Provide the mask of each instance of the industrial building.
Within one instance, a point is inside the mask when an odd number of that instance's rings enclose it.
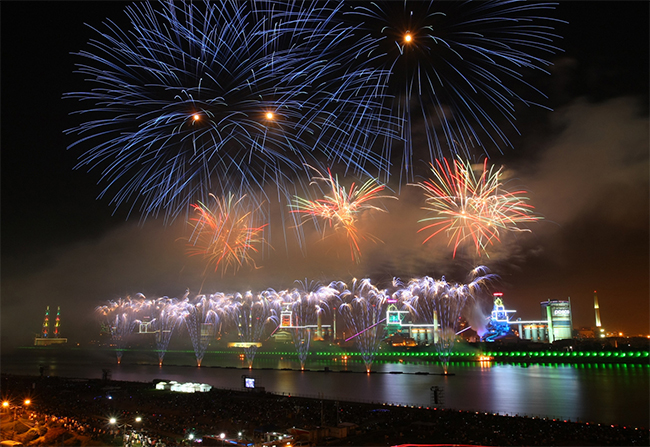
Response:
[[[508,321],[511,326],[515,326],[520,339],[528,340],[536,342],[546,342],[551,343],[558,340],[569,339],[573,338],[573,330],[571,306],[570,298],[567,300],[549,300],[540,303],[541,314],[541,318],[537,320],[524,320],[520,319]]]

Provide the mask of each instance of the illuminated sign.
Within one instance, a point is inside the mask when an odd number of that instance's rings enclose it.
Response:
[[[557,316],[566,317],[570,316],[570,309],[566,308],[555,308],[557,309],[553,309],[553,316]]]

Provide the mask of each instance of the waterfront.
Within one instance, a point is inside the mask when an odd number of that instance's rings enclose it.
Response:
[[[193,354],[186,352],[168,352],[163,367],[157,365],[155,352],[127,351],[120,366],[116,362],[113,351],[96,349],[63,350],[24,349],[2,356],[2,373],[38,376],[40,366],[45,366],[44,375],[63,377],[102,378],[103,370],[110,369],[113,380],[149,382],[155,379],[200,382],[224,389],[241,389],[242,374],[256,378],[256,385],[272,393],[366,402],[376,402],[427,407],[432,405],[431,386],[442,388],[443,407],[451,409],[553,418],[596,423],[649,427],[649,368],[647,364],[604,364],[600,363],[552,364],[453,362],[450,367],[451,376],[440,376],[441,366],[436,362],[412,361],[374,363],[372,374],[365,374],[362,361],[309,358],[303,372],[294,356],[261,356],[255,359],[254,369],[247,370],[245,361],[235,354],[207,354],[202,367],[193,366]]]

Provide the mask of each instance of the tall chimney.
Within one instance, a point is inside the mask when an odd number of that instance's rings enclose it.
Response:
[[[594,306],[595,314],[596,328],[600,328],[601,327],[601,323],[599,307],[598,299],[596,290],[595,292],[594,290]]]

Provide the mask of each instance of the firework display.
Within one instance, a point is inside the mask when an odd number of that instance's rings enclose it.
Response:
[[[257,348],[275,334],[283,331],[292,340],[302,369],[307,361],[312,340],[337,339],[336,329],[330,333],[331,326],[321,324],[324,317],[335,319],[337,313],[343,317],[345,342],[353,341],[369,373],[380,343],[386,339],[386,321],[389,304],[413,315],[414,325],[431,327],[432,339],[446,373],[454,343],[459,317],[467,301],[476,299],[495,277],[483,266],[472,271],[467,284],[449,283],[444,278],[437,280],[430,277],[414,278],[406,284],[394,279],[391,291],[376,287],[369,279],[353,280],[350,286],[340,281],[334,281],[325,286],[315,281],[296,281],[293,289],[276,291],[270,288],[258,293],[250,291],[243,293],[217,293],[189,298],[189,291],[180,299],[161,298],[150,300],[139,294],[134,298],[121,299],[97,308],[98,314],[111,325],[112,338],[120,361],[129,336],[136,325],[140,325],[139,334],[154,333],[160,365],[175,327],[183,322],[188,330],[199,367],[211,341],[222,338],[239,340],[235,345],[243,348],[248,367],[252,368]]]
[[[187,250],[188,256],[201,256],[206,262],[206,272],[209,266],[214,266],[214,272],[221,270],[222,276],[231,269],[234,274],[243,265],[256,265],[251,253],[258,253],[258,247],[264,243],[263,231],[266,224],[255,226],[256,216],[259,209],[251,209],[246,196],[236,199],[233,193],[220,198],[210,195],[215,203],[214,207],[209,207],[202,203],[192,205],[198,216],[189,220],[193,230],[190,236]]]
[[[443,367],[444,373],[448,372],[449,357],[454,345],[461,313],[468,299],[475,297],[488,282],[494,279],[494,275],[488,273],[484,267],[478,267],[471,272],[468,284],[449,283],[444,277],[439,280],[429,277],[415,278],[408,283],[406,288],[397,292],[404,305],[412,314],[416,321],[429,325],[433,328],[434,336],[434,343]]]
[[[338,176],[333,176],[328,168],[328,176],[314,177],[311,183],[325,182],[327,192],[322,199],[310,200],[295,196],[292,213],[299,213],[303,215],[303,224],[310,219],[317,221],[322,220],[326,222],[322,230],[324,238],[326,228],[330,227],[337,231],[345,232],[349,245],[352,259],[359,263],[361,258],[361,251],[359,245],[361,239],[378,240],[372,236],[361,231],[358,225],[360,214],[366,211],[373,210],[385,212],[383,208],[372,204],[378,200],[385,198],[396,198],[393,196],[380,194],[386,187],[374,179],[369,179],[359,187],[353,182],[348,191],[339,184]]]
[[[197,364],[200,368],[204,356],[210,341],[216,335],[216,328],[220,320],[217,303],[223,295],[215,295],[208,297],[204,295],[199,295],[190,301],[188,291],[179,305],[181,309],[180,316],[185,323],[192,342],[196,358]]]
[[[254,294],[250,291],[243,294],[236,294],[230,299],[225,313],[236,328],[239,339],[242,344],[249,368],[252,368],[253,361],[258,347],[258,343],[262,340],[265,328],[275,329],[279,323],[279,309],[278,294],[274,291],[270,289],[260,294]]]
[[[107,185],[100,195],[113,194],[111,203],[118,207],[130,201],[145,216],[162,212],[169,220],[189,211],[190,204],[206,201],[210,192],[223,195],[232,190],[239,196],[260,193],[266,185],[275,185],[289,201],[292,189],[309,179],[309,167],[338,164],[357,173],[376,172],[388,179],[394,166],[401,165],[402,179],[413,180],[414,127],[422,127],[430,161],[446,153],[467,155],[472,147],[510,145],[500,122],[513,123],[515,103],[535,104],[519,95],[520,87],[543,96],[523,79],[523,71],[544,71],[549,64],[544,58],[555,53],[553,19],[544,16],[557,5],[545,2],[496,1],[486,2],[445,2],[423,1],[357,3],[337,2],[300,2],[256,0],[251,2],[187,3],[164,2],[135,4],[124,9],[130,23],[123,30],[110,20],[98,29],[87,50],[78,51],[77,73],[83,74],[89,90],[65,93],[64,97],[79,100],[80,123],[66,131],[78,137],[70,146],[82,150],[77,167],[101,170],[101,181]],[[404,149],[396,164],[393,148],[403,145]]]
[[[296,281],[297,287],[289,291],[280,291],[280,298],[283,311],[282,316],[285,320],[280,322],[283,329],[289,330],[303,370],[310,347],[313,334],[319,329],[320,318],[324,312],[329,311],[329,301],[337,295],[337,291],[329,286],[321,286],[317,283],[304,281]],[[288,315],[288,323],[286,320]]]
[[[182,2],[138,3],[124,9],[131,24],[123,30],[109,20],[89,43],[90,49],[78,52],[77,72],[84,76],[90,90],[67,93],[64,97],[78,100],[81,123],[66,132],[79,137],[70,147],[82,147],[78,167],[101,170],[101,180],[107,185],[100,196],[113,192],[112,204],[119,206],[131,201],[145,216],[162,212],[169,220],[189,211],[189,204],[206,201],[209,191],[221,195],[231,190],[240,195],[259,192],[265,185],[275,185],[281,193],[287,183],[300,182],[308,164],[318,166],[324,161],[342,162],[349,168],[362,172],[366,164],[382,166],[382,160],[371,149],[379,137],[391,139],[391,116],[385,113],[376,85],[383,71],[342,68],[342,61],[354,60],[353,30],[332,21],[344,5],[337,2],[303,5],[293,2]]]
[[[501,129],[501,121],[514,127],[515,104],[538,105],[522,97],[520,91],[529,91],[543,100],[543,95],[523,79],[523,72],[536,71],[547,73],[546,68],[552,64],[545,59],[559,50],[552,43],[560,38],[553,34],[554,19],[545,17],[557,4],[545,2],[503,1],[473,2],[442,2],[430,0],[397,2],[387,1],[355,4],[344,17],[351,26],[355,26],[363,51],[358,63],[369,69],[381,69],[389,74],[380,78],[386,97],[386,104],[400,121],[404,150],[400,157],[402,172],[410,182],[413,178],[412,160],[416,143],[425,140],[431,161],[447,154],[468,154],[471,147],[510,146],[507,136]],[[391,144],[386,144],[384,158],[392,159]]]
[[[526,191],[520,190],[510,192],[505,190],[500,179],[503,167],[495,171],[494,166],[487,168],[487,158],[483,164],[482,173],[477,177],[471,163],[456,159],[451,167],[446,159],[436,162],[437,168],[432,163],[431,168],[435,178],[415,184],[425,191],[425,209],[434,215],[419,221],[427,224],[418,231],[434,231],[422,242],[425,243],[438,234],[444,232],[448,235],[449,245],[453,244],[453,258],[462,242],[473,241],[477,254],[488,254],[488,247],[496,241],[500,241],[500,232],[531,231],[518,225],[537,221],[542,218],[534,214],[534,207],[528,203],[529,198],[522,196]]]
[[[136,323],[135,315],[139,309],[141,304],[144,300],[144,296],[139,293],[133,301],[130,297],[116,301],[112,301],[103,306],[97,307],[96,311],[102,320],[110,329],[111,338],[116,347],[117,363],[121,363],[124,350],[126,346],[128,337],[134,330]]]
[[[165,354],[173,333],[175,329],[182,320],[181,320],[177,303],[177,299],[173,298],[163,297],[154,301],[154,312],[153,327],[156,334],[156,344],[159,360],[159,365],[162,365]]]
[[[370,279],[364,279],[359,281],[355,279],[350,288],[346,288],[340,295],[341,304],[338,311],[343,315],[344,320],[353,333],[346,341],[353,339],[358,350],[361,354],[366,367],[366,371],[370,372],[371,366],[380,343],[385,338],[384,329],[385,325],[381,325],[386,319],[387,302],[390,297],[386,290],[380,290],[370,283]]]

